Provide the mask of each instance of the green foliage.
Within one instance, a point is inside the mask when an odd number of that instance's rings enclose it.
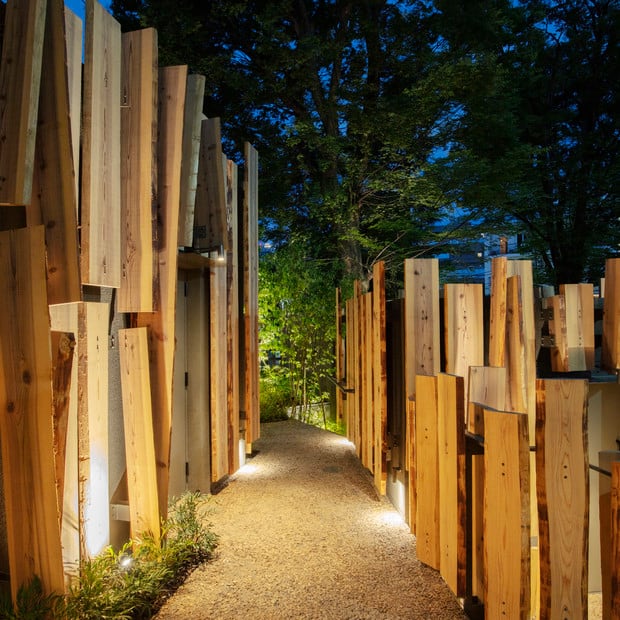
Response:
[[[271,368],[266,366],[261,370],[260,385],[260,418],[261,422],[272,422],[288,419],[288,408],[292,406],[293,402],[290,381],[285,370],[278,366]]]
[[[43,620],[50,618],[73,620],[99,620],[103,619],[132,620],[152,617],[170,591],[177,587],[189,571],[198,564],[209,559],[218,541],[205,523],[207,497],[196,493],[186,493],[170,505],[168,519],[162,523],[161,543],[148,533],[126,544],[117,552],[110,547],[97,557],[82,564],[79,578],[72,584],[66,597],[44,594],[38,576],[20,588],[14,610],[10,600],[0,600],[0,618],[11,620]]]

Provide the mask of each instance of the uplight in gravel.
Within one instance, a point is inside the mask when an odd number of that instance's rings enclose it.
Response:
[[[381,524],[389,526],[402,526],[404,523],[403,517],[397,511],[393,510],[386,510],[381,512],[377,515],[377,519]]]
[[[252,475],[260,472],[260,468],[256,465],[249,463],[247,463],[241,467],[238,471],[239,474],[246,475]]]

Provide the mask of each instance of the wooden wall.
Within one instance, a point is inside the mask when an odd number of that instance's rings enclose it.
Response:
[[[373,473],[377,492],[384,493],[385,467],[391,480],[400,474],[384,456],[393,457],[391,434],[404,427],[403,446],[407,506],[402,512],[417,538],[417,557],[438,571],[471,614],[483,608],[487,617],[546,618],[587,616],[589,571],[602,576],[605,618],[609,617],[620,568],[613,555],[620,523],[617,510],[612,514],[609,477],[615,452],[610,452],[610,442],[598,434],[620,432],[620,423],[609,418],[613,406],[601,404],[601,388],[610,382],[605,394],[620,400],[617,388],[618,312],[620,260],[608,259],[600,349],[596,349],[594,289],[591,284],[563,285],[556,294],[546,289],[544,299],[534,286],[530,261],[493,258],[490,303],[484,304],[482,284],[440,284],[436,259],[407,259],[404,266],[404,303],[402,313],[393,310],[401,300],[385,301],[384,269],[377,266],[368,294],[356,283],[353,298],[336,302],[345,308],[342,385],[346,388],[344,415],[349,439],[354,443],[363,465]],[[600,555],[591,553],[589,529],[599,532],[599,508],[591,521],[590,480],[596,479],[594,504],[598,502],[598,476],[590,467],[599,465],[599,450],[602,475],[600,513]],[[397,356],[401,340],[404,344],[404,368],[389,356],[386,375],[380,359],[382,350]],[[383,425],[381,401],[384,382],[388,387],[387,428]],[[588,427],[595,433],[593,448],[588,449]],[[370,322],[365,310],[367,297],[371,308]],[[376,324],[387,318],[385,329]]]
[[[0,68],[2,140],[0,147],[0,285],[5,299],[0,324],[0,445],[7,542],[12,594],[34,574],[40,575],[46,592],[62,591],[82,560],[97,555],[111,541],[112,520],[127,512],[133,535],[151,529],[157,538],[161,518],[166,516],[171,472],[184,472],[174,487],[199,488],[205,492],[241,465],[240,439],[250,444],[260,436],[258,402],[258,153],[246,143],[243,180],[222,152],[219,118],[203,121],[204,76],[187,76],[187,66],[159,67],[155,29],[120,34],[120,26],[96,0],[86,0],[86,23],[64,8],[63,0],[8,0]],[[170,447],[175,423],[178,435],[193,438],[190,446],[179,455]],[[195,346],[185,347],[177,365],[176,328],[181,327]],[[191,293],[183,299],[182,321],[177,321],[179,276]],[[194,383],[174,381],[178,364]],[[175,401],[173,387],[188,393]],[[86,39],[82,67],[82,32]],[[175,402],[182,408],[175,421]],[[201,234],[193,245],[197,225]]]

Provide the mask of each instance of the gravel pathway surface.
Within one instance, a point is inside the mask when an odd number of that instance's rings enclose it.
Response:
[[[259,620],[300,619],[421,619],[448,620],[465,618],[459,604],[437,572],[416,560],[415,538],[388,501],[378,497],[373,488],[370,474],[360,464],[351,445],[342,437],[292,420],[261,425],[262,438],[253,445],[257,452],[220,493],[212,497],[209,519],[220,540],[214,560],[196,569],[181,587],[165,604],[157,616],[158,620],[199,619],[250,619]]]

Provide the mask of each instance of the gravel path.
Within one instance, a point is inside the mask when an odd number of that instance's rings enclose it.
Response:
[[[350,444],[342,437],[295,421],[287,421],[261,425],[262,438],[253,445],[258,452],[230,481],[229,485],[212,498],[209,518],[220,540],[215,559],[194,571],[183,585],[166,603],[157,616],[158,620],[251,618],[255,620],[306,619],[419,619],[448,620],[465,618],[460,606],[437,572],[418,562],[415,553],[415,539],[387,500],[378,498],[373,488],[370,474],[361,466]]]

